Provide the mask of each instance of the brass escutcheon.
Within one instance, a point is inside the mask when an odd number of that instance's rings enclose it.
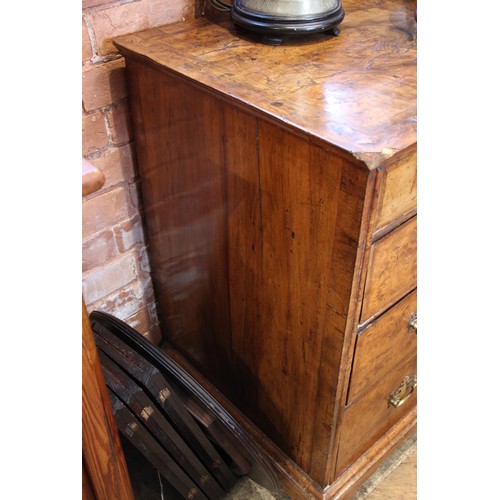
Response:
[[[391,393],[389,400],[389,405],[392,405],[394,407],[398,407],[405,403],[412,394],[414,389],[417,385],[417,379],[416,375],[412,376],[405,376],[401,384],[398,389]]]
[[[415,331],[416,334],[417,332],[417,313],[413,312],[412,312],[409,319],[407,333],[412,333],[410,332]]]

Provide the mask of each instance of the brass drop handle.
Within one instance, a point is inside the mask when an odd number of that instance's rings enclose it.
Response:
[[[408,328],[407,333],[411,333],[414,329],[415,333],[417,333],[417,313],[412,312],[410,316],[408,324]]]
[[[390,396],[389,400],[389,404],[394,407],[398,407],[404,404],[409,398],[412,394],[414,390],[417,386],[417,379],[416,375],[412,376],[405,376],[399,388],[394,391]]]

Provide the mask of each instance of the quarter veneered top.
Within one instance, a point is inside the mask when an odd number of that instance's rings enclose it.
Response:
[[[414,19],[415,3],[409,0],[394,1],[374,0],[350,0],[342,2],[346,13],[339,37],[320,35],[284,43],[280,46],[270,46],[254,41],[235,29],[232,23],[213,24],[203,18],[153,29],[118,38],[114,41],[123,54],[156,64],[225,95],[230,99],[253,107],[276,120],[344,150],[372,168],[379,162],[416,143],[416,23]]]

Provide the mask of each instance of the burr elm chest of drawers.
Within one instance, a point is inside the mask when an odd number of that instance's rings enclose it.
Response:
[[[121,37],[115,41],[126,60],[153,280],[164,338],[248,424],[249,430],[274,463],[287,490],[295,498],[348,498],[374,466],[416,426],[416,28],[412,1],[343,1],[346,14],[339,37],[318,36],[273,47],[249,40],[228,22],[214,23],[198,19]]]

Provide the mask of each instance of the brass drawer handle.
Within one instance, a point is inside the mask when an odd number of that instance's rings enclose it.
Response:
[[[405,376],[399,388],[390,395],[389,404],[394,407],[398,407],[404,404],[412,394],[414,389],[417,385],[417,379],[416,375],[412,376]]]
[[[411,333],[414,329],[415,333],[417,333],[417,313],[412,312],[410,316],[408,324],[408,328],[407,333]]]

